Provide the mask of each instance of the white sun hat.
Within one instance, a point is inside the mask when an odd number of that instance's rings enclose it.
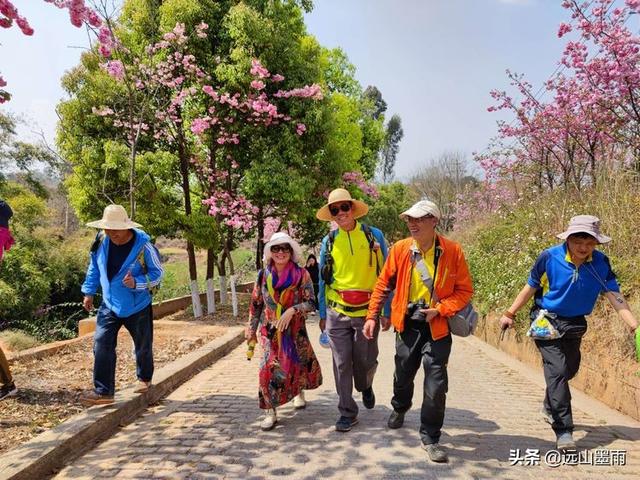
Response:
[[[292,257],[292,261],[298,264],[303,261],[303,256],[302,249],[298,243],[294,240],[285,232],[276,232],[271,237],[264,247],[264,253],[263,258],[265,266],[269,264],[272,254],[270,250],[272,246],[285,244],[289,244],[293,252]]]
[[[600,220],[598,217],[590,215],[578,215],[571,218],[567,230],[557,235],[557,238],[566,240],[571,235],[577,233],[585,233],[590,235],[596,239],[600,244],[604,244],[610,242],[611,238],[601,233],[600,228]]]
[[[123,206],[115,204],[106,206],[103,213],[103,219],[87,223],[86,226],[95,228],[114,230],[125,230],[142,227],[141,225],[131,220]]]
[[[437,205],[433,202],[425,199],[426,200],[421,200],[416,203],[407,210],[401,213],[400,217],[404,219],[405,217],[419,218],[423,217],[427,215],[431,215],[439,219],[441,218],[441,213]]]

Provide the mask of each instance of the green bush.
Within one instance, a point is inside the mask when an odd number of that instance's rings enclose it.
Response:
[[[509,307],[517,294],[526,283],[530,270],[538,255],[545,249],[560,242],[554,235],[564,230],[570,217],[580,214],[593,214],[601,219],[603,232],[613,237],[612,243],[600,247],[609,257],[625,295],[633,297],[640,291],[640,272],[637,267],[640,260],[637,249],[640,239],[637,222],[640,205],[640,192],[637,184],[619,176],[601,184],[596,188],[571,195],[561,191],[542,194],[531,200],[523,199],[513,205],[510,211],[483,217],[481,221],[470,229],[459,233],[470,268],[475,288],[474,302],[482,313],[499,312]],[[519,312],[516,324],[521,333],[528,325],[528,310],[524,308]]]
[[[17,243],[6,253],[0,266],[0,328],[19,328],[43,341],[74,337],[77,329],[67,318],[74,314],[74,321],[79,315],[76,308],[72,313],[67,307],[58,309],[49,307],[56,304],[81,301],[80,286],[84,277],[87,259],[87,242],[79,237],[62,238],[56,225],[48,225],[48,211],[44,201],[20,185],[8,182],[2,186],[0,194],[12,207],[14,214],[10,226]]]
[[[73,338],[77,336],[77,328],[78,320],[87,316],[81,302],[68,302],[49,306],[38,309],[29,319],[20,319],[14,322],[15,327],[43,342],[54,340],[61,340]]]

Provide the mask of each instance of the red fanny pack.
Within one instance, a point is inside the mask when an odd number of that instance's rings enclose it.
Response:
[[[338,290],[337,292],[343,301],[348,304],[356,306],[361,305],[367,304],[371,297],[371,292],[367,290]]]

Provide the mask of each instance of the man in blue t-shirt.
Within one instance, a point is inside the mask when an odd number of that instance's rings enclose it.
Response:
[[[147,234],[139,229],[140,225],[130,220],[125,209],[119,205],[110,205],[105,208],[102,220],[91,222],[86,225],[104,230],[104,235],[98,234],[91,250],[91,258],[82,290],[84,296],[84,308],[88,311],[93,310],[93,299],[99,287],[102,292],[102,303],[98,309],[94,339],[94,389],[82,396],[81,402],[87,406],[113,403],[115,387],[116,347],[118,333],[123,324],[130,333],[134,342],[138,379],[140,383],[135,392],[144,392],[149,388],[154,370],[152,347],[153,329],[151,289],[160,283],[163,273],[158,252]]]
[[[638,329],[638,322],[620,292],[619,286],[606,255],[596,249],[597,244],[608,243],[612,239],[600,233],[600,221],[596,216],[580,215],[572,218],[566,231],[556,236],[566,242],[543,251],[532,268],[527,284],[519,293],[511,306],[500,318],[501,327],[505,329],[513,326],[516,312],[534,297],[534,305],[531,311],[531,318],[536,320],[541,310],[558,331],[561,337],[547,340],[536,339],[535,343],[542,356],[546,388],[543,410],[544,419],[551,424],[557,438],[557,449],[562,450],[576,449],[572,434],[574,427],[571,406],[571,397],[568,381],[578,373],[581,358],[580,349],[581,339],[587,328],[585,316],[591,313],[600,294],[604,294],[619,315],[634,331]]]

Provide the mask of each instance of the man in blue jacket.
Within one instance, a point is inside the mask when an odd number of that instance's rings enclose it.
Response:
[[[85,281],[82,286],[84,308],[88,311],[93,310],[93,298],[100,286],[103,299],[97,313],[97,324],[94,336],[94,390],[81,397],[81,403],[89,406],[113,403],[115,386],[116,348],[118,332],[124,324],[134,341],[138,379],[140,383],[137,392],[146,391],[150,386],[154,369],[152,348],[153,328],[151,289],[159,284],[163,275],[159,254],[151,242],[149,235],[139,229],[140,225],[130,220],[124,208],[119,205],[110,205],[105,208],[102,220],[91,222],[86,225],[104,230],[104,235],[98,234],[91,250],[91,257]]]

